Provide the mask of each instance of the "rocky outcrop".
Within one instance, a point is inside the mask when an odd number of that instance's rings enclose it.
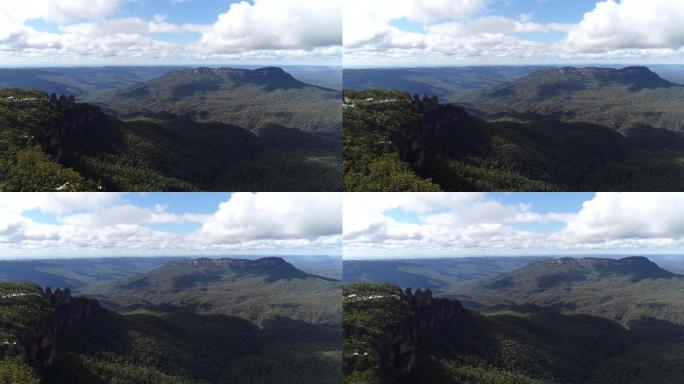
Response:
[[[411,289],[406,289],[401,295],[400,300],[405,304],[412,315],[410,321],[400,323],[396,326],[386,330],[376,341],[376,350],[380,360],[381,370],[388,378],[397,372],[407,373],[412,371],[416,362],[416,346],[422,338],[426,338],[437,333],[445,326],[456,317],[465,315],[466,311],[460,302],[442,298],[434,298],[430,290],[417,290],[413,293]]]
[[[49,108],[56,113],[56,117],[47,124],[40,127],[32,133],[37,143],[41,145],[45,151],[53,156],[58,163],[63,154],[65,142],[72,136],[76,136],[79,132],[87,129],[96,130],[100,122],[104,115],[99,107],[94,106],[87,104],[81,104],[77,103],[73,95],[67,97],[63,95],[58,98],[54,93],[48,98]]]
[[[473,141],[477,141],[478,133],[472,132],[473,126],[469,116],[463,107],[451,104],[440,104],[438,98],[433,96],[425,96],[421,98],[417,95],[412,96],[406,95],[405,101],[409,104],[411,109],[422,116],[418,124],[406,127],[393,133],[391,138],[398,150],[401,159],[413,165],[415,169],[420,170],[423,166],[427,152],[434,153],[445,153],[458,152],[466,142],[472,147]]]
[[[35,321],[22,332],[19,338],[25,355],[33,365],[45,367],[50,365],[55,361],[58,351],[57,344],[60,338],[70,331],[77,328],[81,322],[103,309],[96,300],[72,297],[69,289],[52,291],[48,286],[42,293],[43,297],[49,304],[53,311],[52,315]]]

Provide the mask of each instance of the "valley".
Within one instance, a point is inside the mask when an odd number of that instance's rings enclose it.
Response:
[[[250,70],[223,68],[178,69],[162,68],[107,68],[68,70],[0,70],[0,83],[21,87],[35,86],[45,90],[12,88],[0,89],[0,190],[11,191],[197,191],[201,190],[264,191],[297,190],[339,190],[341,181],[340,158],[340,92],[307,84],[274,67]],[[62,77],[48,75],[54,73],[69,74],[78,85],[69,88]],[[67,91],[66,96],[48,95],[47,91]],[[19,71],[23,77],[3,78],[7,74],[15,75]]]
[[[472,68],[453,68],[449,71],[462,77],[452,83],[463,92],[425,89],[413,84],[393,84],[390,69],[361,70],[367,80],[351,83],[353,88],[361,88],[366,83],[378,89],[345,90],[344,127],[344,186],[347,191],[575,191],[582,190],[621,191],[645,191],[678,190],[682,188],[684,141],[679,125],[679,111],[684,103],[684,86],[664,79],[645,67],[611,68],[560,68],[556,69],[520,68],[519,77],[511,77],[491,84],[465,85],[463,79],[483,77],[495,70],[483,66],[479,72]],[[446,70],[436,68],[413,71],[421,74],[421,84],[429,84],[425,78],[442,78]]]
[[[86,259],[0,262],[15,268],[3,269],[3,280],[10,276],[35,276],[38,280],[56,282],[62,281],[77,285],[80,293],[74,294],[68,289],[42,288],[32,283],[0,282],[0,380],[25,383],[103,383],[116,382],[139,383],[279,383],[283,380],[304,383],[335,383],[341,381],[340,354],[340,285],[336,280],[307,273],[280,258],[251,259],[135,258],[91,260]],[[316,269],[327,270],[328,260]]]
[[[409,267],[420,264],[418,260],[356,261],[354,270],[362,270],[365,263],[369,268],[366,277],[375,275],[377,280],[346,285],[343,293],[344,355],[345,383],[494,383],[669,383],[683,380],[681,352],[684,347],[684,315],[682,301],[684,276],[666,270],[644,257],[610,258],[568,258],[527,259],[522,267],[487,275],[498,261],[483,259],[479,264],[482,277],[471,279],[446,273],[459,288],[461,293],[433,296],[432,290],[414,285],[418,276],[428,279],[444,269],[450,260],[454,268],[464,264],[466,273],[478,265],[475,260],[443,259],[437,262],[428,260],[421,271]],[[378,263],[385,263],[385,270],[403,269],[416,275],[411,278],[391,272],[384,274],[375,271]]]

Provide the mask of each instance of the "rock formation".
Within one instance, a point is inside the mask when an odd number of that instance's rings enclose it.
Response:
[[[52,291],[48,286],[42,293],[43,298],[48,302],[53,311],[51,316],[37,320],[23,331],[19,337],[25,356],[36,366],[48,366],[55,361],[57,354],[57,341],[68,332],[78,327],[80,323],[102,309],[96,300],[72,297],[69,289]]]

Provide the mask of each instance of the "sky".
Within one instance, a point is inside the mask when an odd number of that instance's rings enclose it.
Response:
[[[684,64],[684,2],[680,0],[412,0],[344,0],[344,66],[349,67],[457,65],[545,64],[603,63],[610,64],[655,63]]]
[[[342,194],[336,193],[1,193],[0,198],[0,259],[127,256],[271,255],[341,255],[341,234]]]
[[[0,3],[0,66],[126,65],[171,65],[236,63],[249,64],[273,64],[277,63],[335,65],[341,65],[342,19],[342,0],[18,0],[5,0]]]
[[[550,256],[684,254],[684,193],[346,193],[343,198],[343,257],[347,259],[418,258],[422,257],[546,255]]]

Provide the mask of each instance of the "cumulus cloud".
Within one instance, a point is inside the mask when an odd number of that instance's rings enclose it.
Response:
[[[581,22],[569,32],[563,44],[568,50],[582,52],[602,52],[625,49],[669,49],[678,50],[684,46],[684,4],[677,0],[623,0],[619,2],[612,0],[598,2],[593,10],[585,14]]]
[[[439,64],[467,63],[474,64],[529,63],[552,63],[574,61],[600,61],[607,62],[681,60],[684,56],[684,28],[680,21],[684,16],[684,8],[679,0],[657,0],[653,1],[631,0],[601,0],[576,23],[536,22],[532,12],[513,17],[493,14],[488,1],[379,0],[375,1],[352,0],[345,2],[344,35],[344,60],[346,65]],[[554,33],[553,38],[541,39],[533,36]],[[414,23],[409,29],[399,25],[407,22]]]
[[[230,200],[220,205],[216,213],[203,223],[201,230],[194,237],[202,242],[216,244],[229,244],[256,240],[271,239],[275,240],[290,239],[313,241],[325,237],[339,237],[342,229],[342,194],[333,193],[235,193]]]
[[[470,255],[493,254],[510,255],[550,253],[567,254],[594,252],[627,252],[678,251],[684,244],[684,225],[681,220],[684,203],[684,193],[648,194],[600,193],[586,202],[578,212],[536,212],[533,201],[528,204],[504,204],[485,194],[453,193],[449,194],[434,193],[430,194],[351,194],[344,198],[344,257]],[[392,211],[397,209],[414,214],[413,220],[403,220]]]
[[[256,49],[310,49],[341,45],[342,23],[342,9],[341,0],[254,0],[253,4],[246,1],[231,4],[228,11],[218,16],[218,21],[201,37],[200,46],[209,52],[224,53]]]
[[[0,61],[6,64],[44,61],[49,59],[51,63],[145,63],[160,62],[173,63],[237,61],[280,61],[325,62],[341,60],[341,0],[255,0],[231,4],[226,12],[218,15],[215,24],[176,24],[167,22],[164,15],[157,15],[149,19],[138,17],[121,17],[127,0],[72,0],[68,1],[48,0],[29,0],[22,2],[7,2],[0,7]],[[44,32],[29,25],[34,19],[57,25],[57,31]],[[194,40],[187,42],[172,41],[157,35],[190,34]],[[187,2],[174,0],[174,4]]]
[[[341,195],[332,193],[309,194],[303,193],[282,194],[278,193],[235,193],[218,206],[214,214],[200,214],[193,212],[171,213],[165,205],[142,206],[129,202],[126,194],[64,193],[42,193],[38,194],[4,194],[0,199],[0,251],[2,255],[46,254],[50,256],[61,255],[75,255],[184,254],[234,251],[244,253],[256,252],[301,253],[339,253],[341,232]],[[182,230],[173,225],[191,224],[197,229]],[[30,212],[42,213],[40,219]],[[172,225],[164,230],[159,226]]]

